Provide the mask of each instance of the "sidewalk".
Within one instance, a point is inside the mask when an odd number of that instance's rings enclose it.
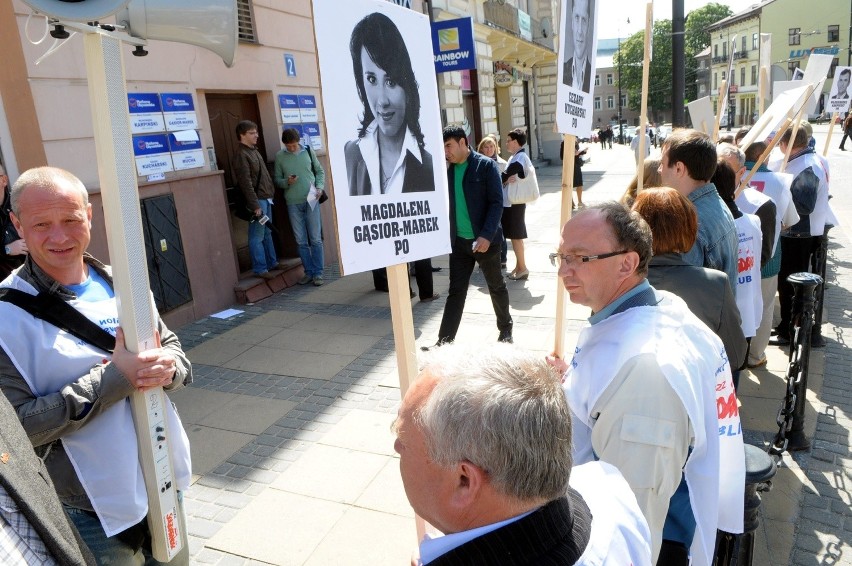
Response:
[[[390,426],[400,401],[387,294],[373,291],[370,273],[343,277],[334,269],[327,271],[325,287],[291,287],[257,304],[243,307],[244,313],[227,320],[207,318],[177,330],[195,368],[195,383],[173,395],[192,443],[194,482],[185,497],[192,564],[369,565],[406,565],[416,544],[412,516],[400,481]],[[849,435],[852,398],[842,383],[848,378],[850,355],[842,339],[850,330],[848,293],[852,280],[852,245],[844,237],[831,244],[826,335],[830,346],[812,354],[807,432],[815,441],[812,454],[785,458],[770,493],[764,495],[763,521],[757,537],[755,564],[788,564],[792,550],[797,564],[816,564],[821,545],[836,558],[833,563],[852,564],[850,540]],[[531,273],[528,281],[508,281],[516,345],[545,354],[552,345],[557,278],[547,256],[558,244],[561,167],[549,167],[537,172],[543,197],[527,208],[527,260]],[[742,417],[748,441],[758,444],[772,439],[777,428],[774,421],[784,387],[785,352],[773,348],[768,368],[742,377]],[[584,167],[586,204],[619,197],[633,175],[633,156],[629,148],[617,146],[608,151],[590,143],[591,162]],[[470,344],[497,339],[498,330],[483,277],[475,270],[457,342]],[[435,275],[435,289],[442,297],[431,303],[412,302],[417,345],[434,344],[449,282],[446,255],[433,261],[444,269]],[[571,346],[588,312],[569,303],[566,345]]]

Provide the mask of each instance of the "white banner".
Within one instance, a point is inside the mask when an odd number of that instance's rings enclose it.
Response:
[[[562,26],[558,55],[557,110],[557,125],[560,133],[574,135],[578,137],[589,137],[591,130],[593,109],[594,77],[596,69],[597,6],[599,0],[564,0],[562,4],[561,20]]]
[[[322,94],[330,165],[333,182],[341,271],[348,274],[450,253],[449,205],[439,105],[429,20],[427,16],[380,0],[314,0],[314,22],[321,76],[324,80]]]

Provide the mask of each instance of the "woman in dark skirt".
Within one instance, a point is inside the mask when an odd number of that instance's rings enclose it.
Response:
[[[525,204],[514,204],[503,208],[502,223],[505,238],[512,241],[512,247],[516,260],[516,266],[508,275],[508,279],[517,280],[529,279],[529,271],[525,263],[524,244],[523,240],[527,238],[527,232],[525,222]],[[509,161],[506,169],[502,174],[502,179],[504,186],[504,192],[507,193],[507,185],[514,175],[525,179],[528,170],[533,166],[523,147],[528,139],[522,129],[518,128],[509,132],[507,138],[507,149],[513,154]],[[504,201],[508,197],[504,196]]]

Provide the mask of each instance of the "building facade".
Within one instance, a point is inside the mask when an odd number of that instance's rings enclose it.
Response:
[[[715,109],[718,113],[719,91],[724,80],[728,88],[728,107],[723,113],[722,126],[730,128],[751,125],[756,121],[759,105],[757,100],[760,54],[761,6],[756,6],[719,21],[708,27],[711,37],[710,73],[712,78],[710,90]]]
[[[617,135],[618,131],[615,126],[618,122],[620,98],[622,124],[626,126],[635,126],[639,124],[639,111],[630,109],[627,105],[627,90],[620,89],[618,68],[614,63],[614,57],[618,50],[619,44],[619,39],[599,39],[597,47],[596,68],[594,83],[593,129],[597,130],[612,124]]]

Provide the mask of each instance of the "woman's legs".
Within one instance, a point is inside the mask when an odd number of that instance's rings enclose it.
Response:
[[[583,185],[578,185],[580,186],[575,187],[575,189],[577,196],[577,207],[581,207],[585,206],[582,201]]]
[[[512,239],[512,246],[516,260],[516,265],[512,273],[517,274],[528,271],[525,263],[524,240],[522,239]]]

